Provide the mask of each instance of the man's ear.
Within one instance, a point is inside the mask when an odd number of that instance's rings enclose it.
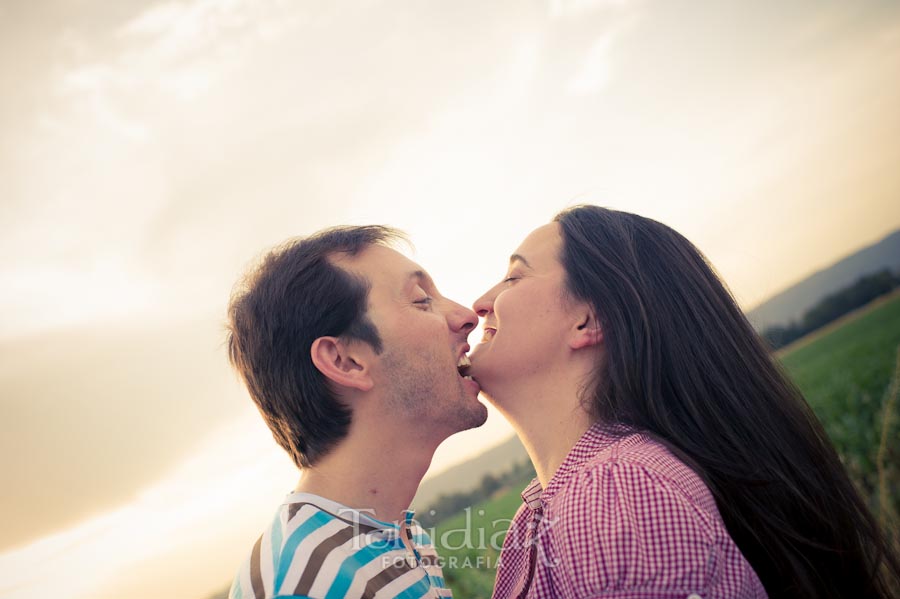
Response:
[[[570,335],[569,345],[571,349],[579,349],[602,344],[603,340],[603,332],[599,322],[592,314],[588,312],[579,320],[573,328]]]
[[[311,346],[311,357],[314,365],[325,377],[337,385],[362,391],[369,391],[374,386],[374,382],[369,371],[367,356],[362,349],[363,343],[350,345],[338,338],[329,336],[324,336],[316,339]]]

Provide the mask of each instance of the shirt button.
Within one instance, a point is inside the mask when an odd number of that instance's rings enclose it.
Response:
[[[703,599],[700,595],[696,593],[692,593],[685,599]]]

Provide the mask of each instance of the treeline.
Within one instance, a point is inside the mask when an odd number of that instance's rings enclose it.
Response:
[[[884,269],[873,274],[861,277],[857,282],[842,290],[827,296],[805,313],[800,322],[792,322],[786,326],[773,326],[766,328],[761,335],[773,349],[778,349],[856,309],[900,286],[900,275],[895,275],[890,269]]]
[[[482,477],[480,484],[470,492],[462,493],[442,494],[434,501],[428,509],[416,512],[416,518],[422,526],[428,529],[433,528],[437,523],[458,513],[471,506],[490,498],[498,491],[517,485],[524,487],[527,482],[536,476],[533,466],[529,460],[524,460],[499,476],[495,476],[489,473]]]

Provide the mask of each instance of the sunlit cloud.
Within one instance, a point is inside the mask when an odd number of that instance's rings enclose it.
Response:
[[[549,0],[548,5],[548,10],[550,18],[575,17],[601,9],[619,9],[626,6],[636,4],[639,0]]]
[[[152,81],[169,96],[184,101],[194,99],[241,62],[243,53],[256,36],[256,30],[250,24],[252,3],[236,1],[222,2],[196,0],[192,2],[170,2],[153,6],[124,25],[118,32],[118,37],[129,48],[119,60],[117,66],[123,81],[139,81],[143,86]]]
[[[603,9],[601,15],[596,17],[597,26],[590,42],[584,46],[575,74],[571,76],[566,86],[567,93],[574,96],[588,96],[598,94],[610,84],[616,68],[615,48],[632,30],[639,22],[643,4],[636,0],[579,0],[574,2],[556,2],[559,6],[555,9],[559,16],[580,15]]]
[[[150,134],[147,124],[139,120],[125,115],[123,110],[114,104],[114,98],[108,93],[116,73],[111,67],[104,65],[89,65],[76,68],[64,75],[61,88],[63,93],[77,97],[85,102],[87,111],[97,125],[106,130],[111,131],[126,140],[136,142],[146,142]]]
[[[141,276],[124,258],[113,256],[105,256],[83,268],[41,267],[32,266],[15,269],[0,269],[0,287],[6,291],[0,303],[0,310],[6,313],[16,313],[23,321],[6,321],[0,332],[0,336],[10,337],[50,330],[60,327],[70,327],[83,322],[101,320],[109,322],[123,321],[136,313],[149,311],[161,297],[159,281]]]
[[[601,91],[610,81],[612,68],[611,64],[610,51],[614,38],[610,33],[596,40],[587,53],[585,60],[576,76],[571,79],[566,90],[573,95],[590,95]]]

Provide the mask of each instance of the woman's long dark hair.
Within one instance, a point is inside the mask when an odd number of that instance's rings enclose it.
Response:
[[[620,423],[647,431],[669,447],[707,482],[730,534],[759,577],[771,598],[896,597],[900,561],[848,476],[819,421],[699,251],[681,234],[649,218],[593,206],[575,206],[556,215],[564,239],[561,259],[566,270],[568,292],[592,305],[604,332],[605,356],[584,399],[586,407],[601,422]]]

